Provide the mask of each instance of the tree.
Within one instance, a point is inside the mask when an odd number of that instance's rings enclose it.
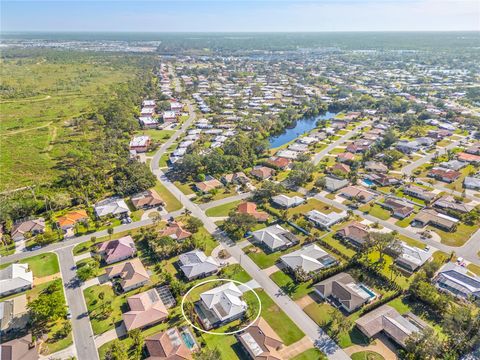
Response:
[[[396,239],[394,234],[390,233],[375,232],[371,232],[368,239],[366,243],[366,247],[372,251],[377,251],[379,254],[379,262],[382,263],[384,262],[384,255],[388,248],[391,251],[396,251],[399,247],[399,243]]]
[[[115,339],[111,344],[107,351],[105,355],[105,359],[108,360],[128,360],[128,353],[126,348],[123,342],[122,343],[119,339]]]
[[[196,360],[217,360],[222,358],[220,351],[216,348],[212,349],[210,349],[205,346],[205,347],[201,348],[200,351],[195,351],[197,352],[193,353],[193,358]]]
[[[140,358],[143,350],[144,341],[144,337],[140,329],[134,329],[128,333],[128,335],[132,341],[132,346],[135,357],[136,358]]]
[[[401,351],[403,359],[408,360],[430,360],[439,359],[442,352],[442,343],[440,339],[436,336],[434,332],[430,327],[426,327],[422,332],[414,332],[405,342],[405,350]]]
[[[186,224],[186,229],[192,233],[197,233],[202,226],[203,226],[203,222],[199,219],[195,217],[189,217]]]
[[[223,229],[231,236],[233,240],[239,240],[243,237],[246,232],[251,230],[255,225],[257,221],[255,217],[249,214],[243,213],[231,212],[228,218],[223,225]]]

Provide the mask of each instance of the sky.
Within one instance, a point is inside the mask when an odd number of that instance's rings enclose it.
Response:
[[[475,0],[254,0],[186,0],[114,1],[68,0],[46,1],[1,0],[1,31],[107,31],[130,32],[277,32],[351,31],[449,31],[480,30],[480,0]]]

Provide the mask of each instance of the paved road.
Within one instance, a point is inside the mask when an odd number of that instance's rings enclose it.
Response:
[[[199,204],[199,206],[202,210],[206,210],[215,207],[225,204],[240,200],[243,200],[251,197],[254,194],[251,192],[248,192],[244,193],[225,198],[213,201],[207,203]]]
[[[313,156],[313,163],[316,165],[320,162],[322,158],[331,152],[336,147],[341,145],[346,141],[350,139],[356,135],[360,130],[371,123],[371,120],[368,120],[361,122],[356,128],[344,135]]]
[[[80,283],[76,277],[76,272],[75,263],[72,251],[73,246],[69,246],[56,251],[59,257],[61,274],[63,279],[65,292],[68,305],[72,315],[72,326],[74,342],[76,349],[78,359],[85,359],[94,360],[99,358],[89,317],[83,295],[82,289]]]
[[[267,293],[274,301],[299,327],[322,351],[326,353],[329,359],[338,360],[349,359],[348,355],[293,301],[284,293],[280,289],[249,257],[245,255],[240,247],[234,244],[234,242],[224,235],[211,219],[207,217],[203,210],[184,195],[165,175],[159,168],[157,164],[153,172],[167,189],[176,197],[181,201],[185,208],[191,211],[192,215],[202,220],[206,229],[210,233],[226,247],[231,255]]]
[[[108,236],[108,230],[102,230],[96,232],[51,244],[34,251],[28,251],[0,258],[0,265],[6,263],[15,262],[25,258],[48,252],[53,252],[64,248],[68,248],[90,240],[92,236],[98,238]],[[121,225],[114,228],[114,233],[132,230],[153,224],[153,220],[149,218],[147,219]],[[162,216],[162,219],[167,219],[171,217],[176,217],[182,214],[182,209],[174,212],[168,213]]]
[[[407,175],[411,175],[415,169],[431,161],[434,156],[435,156],[435,151],[431,153],[429,153],[421,158],[405,166],[401,169],[401,172]],[[445,152],[458,146],[463,140],[464,139],[460,139],[449,144],[445,147],[437,149],[440,155],[441,154]]]
[[[158,166],[160,159],[164,154],[172,145],[192,124],[196,118],[196,115],[193,107],[190,102],[187,101],[187,105],[189,113],[189,118],[182,124],[181,128],[176,131],[164,144],[162,144],[158,150],[152,158],[151,162],[151,166],[152,170],[159,167]]]

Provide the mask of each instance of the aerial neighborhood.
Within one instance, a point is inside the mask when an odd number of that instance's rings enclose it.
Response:
[[[411,55],[393,51],[356,51],[339,47],[284,51],[228,50],[228,46],[205,50],[209,45],[191,51],[179,45],[176,52],[161,41],[145,54],[149,61],[137,63],[134,55],[127,66],[139,66],[98,111],[69,124],[80,134],[90,126],[101,126],[102,139],[93,140],[88,154],[73,149],[55,170],[62,173],[62,186],[44,189],[37,181],[1,200],[0,314],[1,332],[0,356],[2,360],[39,359],[220,359],[291,360],[313,359],[480,359],[480,350],[480,103],[468,90],[479,85],[478,58],[464,54],[411,51]]]

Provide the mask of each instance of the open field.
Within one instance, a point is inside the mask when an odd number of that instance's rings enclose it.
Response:
[[[84,120],[81,126],[74,126],[74,119],[90,112],[99,94],[104,93],[110,85],[128,80],[133,74],[131,67],[114,66],[104,59],[84,59],[58,59],[51,61],[46,58],[34,58],[10,59],[2,62],[2,73],[9,75],[1,77],[0,101],[2,109],[0,121],[0,135],[2,146],[0,157],[3,175],[0,181],[0,191],[10,190],[29,185],[54,180],[59,172],[55,167],[58,159],[65,155],[71,147],[71,143],[77,139],[88,139],[88,122]]]

